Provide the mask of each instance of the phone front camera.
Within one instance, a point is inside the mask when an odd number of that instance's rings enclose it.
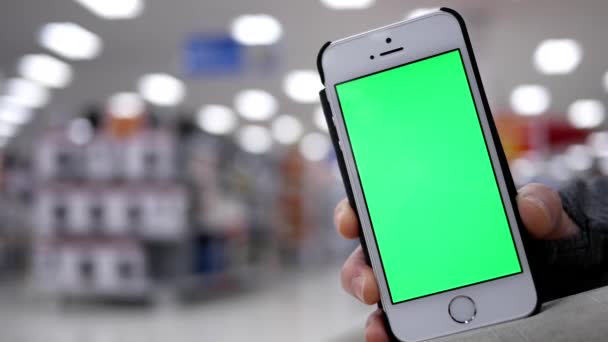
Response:
[[[389,44],[393,41],[392,40],[390,37],[386,39],[386,43]]]
[[[371,55],[370,58],[372,60],[376,57],[373,55]]]

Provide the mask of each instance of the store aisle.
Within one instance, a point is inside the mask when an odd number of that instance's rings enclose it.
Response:
[[[281,278],[275,285],[240,295],[183,306],[163,305],[147,308],[119,308],[92,306],[72,306],[65,308],[49,303],[44,304],[27,298],[20,289],[0,290],[0,340],[15,342],[141,342],[261,341],[334,341],[354,334],[361,335],[366,315],[371,309],[357,303],[341,291],[337,266],[325,270],[294,273]]]

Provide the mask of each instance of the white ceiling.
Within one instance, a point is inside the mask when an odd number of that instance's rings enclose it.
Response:
[[[608,49],[605,38],[608,28],[608,0],[523,0],[515,1],[485,0],[423,1],[378,0],[373,8],[360,11],[335,11],[327,9],[317,0],[224,0],[220,1],[186,0],[147,0],[145,10],[140,18],[124,21],[106,21],[95,16],[72,0],[8,0],[0,6],[0,69],[6,77],[14,76],[17,59],[24,54],[43,51],[36,43],[36,33],[43,24],[52,21],[73,21],[100,35],[104,42],[104,51],[97,60],[73,63],[76,78],[68,88],[54,92],[52,103],[39,114],[38,124],[77,115],[85,104],[102,101],[114,92],[134,90],[139,76],[152,72],[165,72],[181,75],[180,50],[186,36],[194,32],[225,32],[234,16],[246,13],[270,13],[282,22],[285,33],[280,49],[283,59],[277,72],[261,77],[232,77],[223,79],[187,80],[188,94],[184,107],[194,110],[208,103],[231,104],[234,94],[241,89],[253,87],[266,89],[276,95],[280,102],[281,112],[299,115],[312,127],[310,116],[316,106],[295,104],[283,94],[281,87],[283,75],[291,69],[313,69],[317,51],[324,41],[334,39],[402,19],[412,8],[447,5],[461,11],[467,19],[485,84],[495,112],[508,110],[508,96],[513,87],[522,83],[539,83],[548,86],[553,96],[552,111],[564,112],[570,103],[579,98],[597,98],[605,102],[608,98],[602,86],[603,73],[608,69]],[[540,41],[548,38],[572,38],[580,41],[584,49],[583,63],[574,74],[563,76],[543,76],[534,70],[531,60],[533,50]]]

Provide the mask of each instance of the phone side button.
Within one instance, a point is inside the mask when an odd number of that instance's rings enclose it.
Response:
[[[456,322],[462,324],[467,324],[473,321],[477,313],[475,302],[469,297],[465,296],[458,296],[451,300],[448,308],[448,312],[451,318]]]

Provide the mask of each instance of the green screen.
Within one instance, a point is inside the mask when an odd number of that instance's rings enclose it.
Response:
[[[443,54],[339,84],[336,88],[385,274],[393,303],[404,301],[519,273],[521,268],[480,124],[459,49]]]

